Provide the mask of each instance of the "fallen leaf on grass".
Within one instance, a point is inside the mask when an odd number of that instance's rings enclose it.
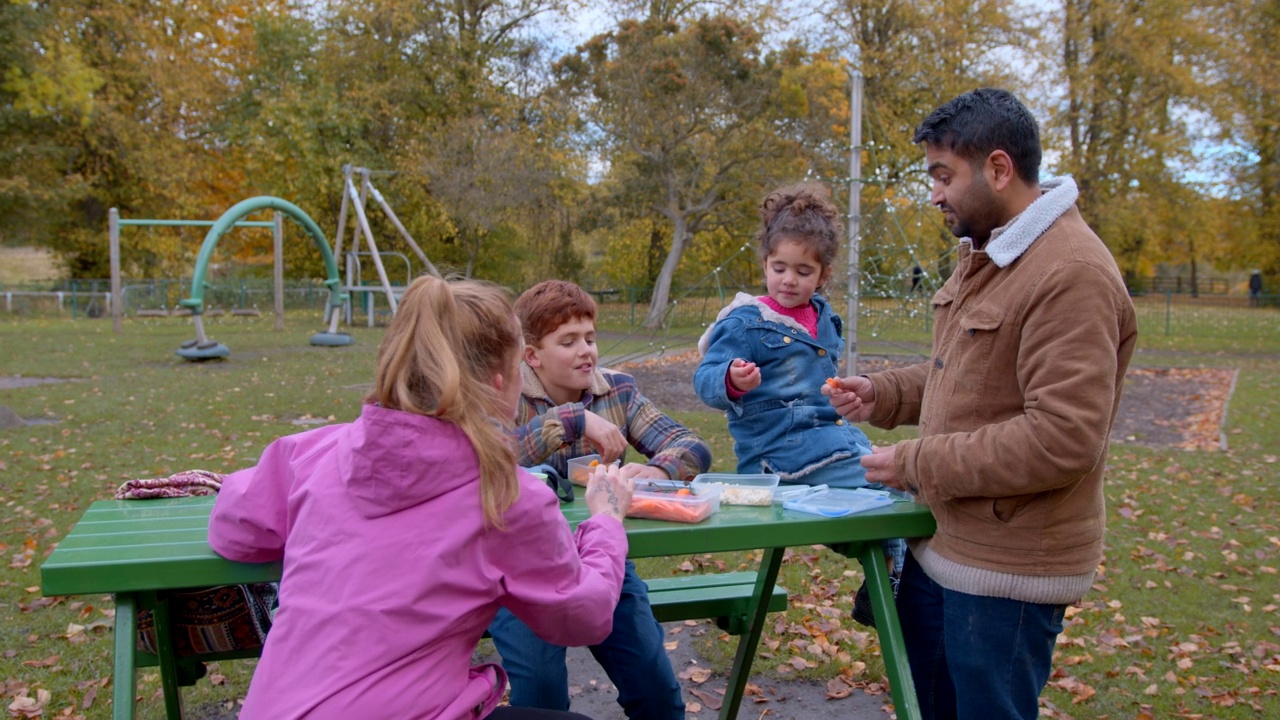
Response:
[[[42,715],[46,704],[51,700],[51,693],[44,689],[37,689],[35,699],[24,694],[18,695],[8,707],[11,717],[37,717]]]
[[[56,654],[40,660],[31,660],[23,661],[23,666],[34,667],[50,667],[57,664],[60,659],[60,655]]]
[[[85,632],[85,626],[72,623],[69,623],[66,633],[61,636],[73,644],[82,643],[88,640]]]
[[[723,698],[721,698],[712,693],[710,693],[697,689],[693,689],[689,692],[701,700],[703,705],[708,709],[713,710],[719,710],[723,702]]]

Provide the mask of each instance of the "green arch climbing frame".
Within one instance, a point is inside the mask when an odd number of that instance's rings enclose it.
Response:
[[[183,343],[177,353],[188,360],[200,360],[228,356],[229,350],[223,345],[210,341],[205,334],[202,319],[204,311],[203,295],[206,287],[205,279],[213,252],[223,234],[245,216],[260,210],[275,210],[288,216],[301,225],[321,252],[326,272],[325,284],[329,290],[329,305],[334,315],[348,298],[341,290],[341,281],[332,251],[324,234],[314,220],[294,204],[280,198],[269,196],[258,196],[241,201],[222,214],[209,230],[198,254],[192,278],[191,297],[179,300],[179,305],[191,310],[196,327],[197,339]],[[350,345],[353,341],[350,335],[329,331],[315,334],[310,340],[313,345],[331,346]]]

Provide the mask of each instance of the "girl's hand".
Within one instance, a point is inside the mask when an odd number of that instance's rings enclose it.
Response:
[[[735,389],[744,393],[756,389],[761,383],[761,374],[757,365],[736,357],[731,363],[728,372],[730,385]]]
[[[630,478],[623,477],[616,463],[596,466],[587,483],[585,498],[590,515],[606,514],[622,521],[630,507],[635,482]]]

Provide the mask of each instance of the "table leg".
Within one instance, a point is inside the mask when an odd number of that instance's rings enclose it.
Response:
[[[172,634],[170,605],[167,598],[157,597],[154,604],[153,616],[156,633],[156,644],[167,720],[183,720],[183,711],[181,693],[178,684],[178,670]]]
[[[730,720],[737,717],[748,679],[756,650],[763,631],[768,613],[769,598],[776,583],[784,548],[765,548],[763,554],[750,609],[748,630],[739,640],[734,663],[729,677],[725,700],[721,708],[720,720]]]
[[[903,720],[921,720],[920,709],[908,661],[907,654],[881,543],[861,543],[856,553],[864,568],[882,651],[882,655],[889,680],[897,717]]]
[[[113,719],[118,720],[130,720],[134,717],[136,686],[136,633],[137,599],[135,595],[130,593],[117,593],[114,600],[115,606],[113,690]]]

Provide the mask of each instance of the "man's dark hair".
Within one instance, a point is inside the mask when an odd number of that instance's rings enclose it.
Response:
[[[958,96],[933,111],[915,131],[913,142],[942,146],[973,163],[983,162],[994,150],[1002,150],[1009,154],[1019,176],[1027,183],[1038,183],[1042,153],[1037,122],[1028,110],[1013,94],[1001,89],[982,88]]]

